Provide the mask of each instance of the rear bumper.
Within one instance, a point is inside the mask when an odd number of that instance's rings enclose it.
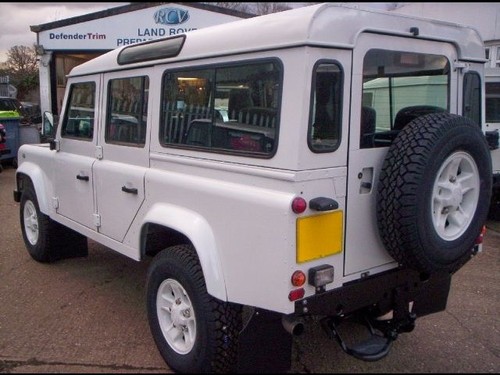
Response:
[[[377,306],[379,310],[385,312],[403,304],[407,306],[409,302],[413,301],[413,311],[418,317],[445,310],[451,283],[451,275],[447,273],[435,274],[430,276],[405,268],[400,268],[348,283],[339,288],[314,295],[299,301],[295,302],[295,315],[315,315],[338,316],[355,312],[364,308]]]

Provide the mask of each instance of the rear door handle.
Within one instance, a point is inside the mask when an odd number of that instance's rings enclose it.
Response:
[[[77,174],[76,179],[84,181],[89,181],[89,176],[79,175],[78,176]]]

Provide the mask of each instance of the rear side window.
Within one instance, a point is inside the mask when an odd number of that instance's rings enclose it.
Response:
[[[88,141],[93,139],[95,103],[95,89],[96,87],[94,82],[86,82],[80,83],[72,84],[70,88],[68,104],[62,126],[61,133],[62,137],[74,138]]]
[[[340,68],[336,63],[330,62],[320,62],[315,65],[312,80],[311,104],[308,143],[310,149],[314,152],[330,152],[336,150],[340,144],[341,128],[342,88],[343,84],[342,79],[342,72]]]
[[[147,109],[149,86],[149,77],[129,77],[127,78],[113,79],[108,82],[108,105],[105,134],[105,141],[108,143],[116,143],[133,146],[144,146],[145,142],[147,121]]]
[[[393,51],[377,49],[372,49],[366,54],[363,64],[363,87],[360,130],[360,148],[384,147],[389,145],[401,129],[415,118],[425,114],[448,111],[449,101],[449,83],[450,65],[448,59],[444,56],[401,51]]]
[[[176,71],[169,71],[164,74],[163,83],[162,108],[159,137],[162,145],[187,148],[197,148],[213,152],[244,154],[257,157],[271,157],[276,150],[279,119],[279,107],[282,83],[282,65],[275,61],[261,61],[235,65]]]

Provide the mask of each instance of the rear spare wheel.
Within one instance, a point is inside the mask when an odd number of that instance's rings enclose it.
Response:
[[[404,265],[422,272],[455,271],[469,259],[475,246],[475,242],[487,217],[491,191],[492,175],[491,158],[485,138],[479,126],[466,118],[448,113],[438,113],[418,117],[402,129],[388,150],[379,178],[377,197],[377,220],[380,234],[385,247],[394,259]]]

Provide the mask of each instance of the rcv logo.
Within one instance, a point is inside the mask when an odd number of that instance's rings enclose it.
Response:
[[[155,12],[154,17],[156,23],[159,24],[172,25],[176,25],[181,24],[187,21],[190,17],[188,11],[178,8],[164,8]]]

